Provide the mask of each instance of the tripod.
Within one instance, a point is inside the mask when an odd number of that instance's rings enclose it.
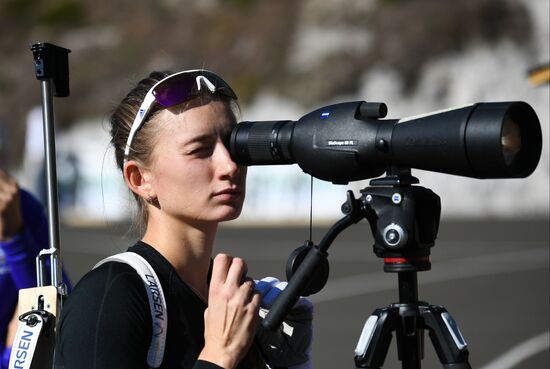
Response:
[[[358,368],[380,368],[384,362],[392,336],[393,331],[397,335],[398,357],[402,362],[402,367],[407,369],[420,368],[423,355],[423,347],[424,343],[423,330],[429,329],[431,339],[440,361],[446,369],[456,368],[465,369],[471,368],[468,362],[468,351],[464,340],[455,322],[444,307],[418,301],[417,297],[416,272],[399,272],[399,290],[400,302],[391,304],[387,307],[376,309],[366,322],[355,351],[355,363]]]
[[[440,361],[445,369],[469,369],[467,345],[454,320],[444,307],[430,304],[418,300],[417,272],[431,269],[430,250],[434,245],[439,226],[441,207],[439,197],[429,189],[412,185],[418,183],[418,179],[412,176],[409,168],[389,167],[386,177],[372,180],[369,187],[362,190],[361,199],[355,199],[352,192],[348,190],[347,201],[341,206],[345,216],[332,226],[317,247],[309,242],[292,253],[287,264],[287,277],[289,284],[279,297],[262,323],[264,327],[274,330],[278,327],[299,297],[315,293],[322,289],[328,278],[327,250],[338,234],[348,227],[366,218],[369,222],[374,239],[374,253],[384,260],[384,272],[398,273],[399,302],[375,310],[366,322],[355,351],[355,363],[358,368],[378,369],[383,365],[394,331],[397,337],[398,355],[404,369],[420,369],[424,344],[424,330],[429,330],[431,339]]]
[[[446,369],[470,369],[467,346],[461,333],[454,320],[444,307],[430,304],[418,300],[417,272],[429,270],[431,266],[429,256],[437,234],[439,225],[440,207],[439,197],[429,189],[411,185],[419,181],[411,176],[409,169],[390,168],[387,177],[370,181],[371,186],[361,191],[362,195],[361,200],[375,240],[374,251],[377,256],[384,259],[384,271],[398,274],[399,301],[383,308],[376,309],[366,322],[355,351],[355,363],[358,368],[380,368],[383,364],[394,331],[397,339],[398,355],[404,369],[420,369],[424,345],[424,330],[429,330],[431,340],[440,361]]]

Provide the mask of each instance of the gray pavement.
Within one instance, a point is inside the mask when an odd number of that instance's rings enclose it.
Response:
[[[481,220],[477,221],[442,221],[436,246],[432,250],[432,270],[419,273],[419,298],[434,304],[444,305],[456,320],[469,346],[471,367],[489,369],[520,368],[549,368],[549,337],[544,336],[528,341],[549,331],[549,219],[516,221]],[[382,272],[382,260],[377,258],[372,251],[372,237],[367,223],[363,222],[344,231],[335,241],[328,252],[331,270],[329,281],[323,291],[311,297],[315,304],[314,368],[319,369],[354,368],[353,352],[364,322],[377,307],[383,307],[397,300],[397,275]],[[283,279],[286,260],[289,254],[308,237],[308,229],[299,227],[257,228],[238,228],[227,226],[220,229],[216,250],[240,256],[247,260],[250,276],[257,277],[270,275]],[[61,241],[64,264],[73,281],[77,280],[99,260],[107,255],[125,250],[135,240],[127,231],[129,226],[125,224],[114,224],[99,228],[61,228]],[[424,368],[442,368],[426,333]],[[402,364],[397,360],[396,343],[393,339],[383,368],[400,368]],[[329,226],[313,229],[313,240],[318,243]],[[510,366],[510,359],[494,362],[507,353],[518,361],[517,365]],[[486,366],[493,361],[494,366]]]

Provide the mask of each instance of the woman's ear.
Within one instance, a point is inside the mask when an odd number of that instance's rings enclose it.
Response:
[[[154,189],[150,180],[151,178],[150,172],[145,168],[133,160],[130,160],[124,164],[124,168],[123,172],[125,181],[130,190],[137,194],[139,196],[145,199],[155,198],[156,196]]]

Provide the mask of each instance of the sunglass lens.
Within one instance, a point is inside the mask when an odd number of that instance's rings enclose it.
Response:
[[[232,89],[222,78],[215,74],[210,72],[206,73],[203,73],[210,82],[213,83],[216,88],[216,93],[218,93],[224,95],[233,99],[237,99],[236,95]]]
[[[165,107],[173,106],[189,100],[193,95],[195,91],[195,78],[189,75],[181,75],[166,80],[155,88],[154,95],[158,103]]]
[[[197,77],[202,76],[215,86],[216,92],[234,99],[237,98],[234,92],[228,84],[215,74],[206,71],[202,71],[199,73],[193,73],[177,75],[167,79],[156,87],[153,93],[158,103],[164,107],[170,107],[184,102],[189,100],[195,96],[197,92]]]

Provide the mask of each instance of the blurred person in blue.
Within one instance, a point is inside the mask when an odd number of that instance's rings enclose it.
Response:
[[[1,356],[0,369],[8,368],[11,347],[18,325],[17,313],[18,289],[37,287],[36,274],[36,257],[41,249],[48,248],[48,226],[44,208],[36,198],[18,185],[17,181],[4,171],[0,169],[0,295],[2,299],[0,306],[0,352]],[[67,284],[68,280],[64,275],[64,279]]]
[[[80,280],[64,306],[60,320],[54,367],[61,369],[169,368],[194,369],[310,368],[313,307],[304,297],[298,301],[287,318],[294,331],[266,331],[259,323],[261,309],[268,309],[286,284],[270,277],[255,281],[247,275],[247,266],[244,260],[223,253],[213,256],[214,244],[219,223],[235,219],[240,215],[245,195],[246,169],[233,161],[226,146],[232,129],[237,123],[238,107],[234,91],[221,77],[208,70],[188,70],[176,73],[153,72],[130,91],[111,116],[111,138],[118,168],[137,203],[139,220],[145,228],[139,240],[124,253],[104,260]],[[145,273],[138,270],[145,266]]]

